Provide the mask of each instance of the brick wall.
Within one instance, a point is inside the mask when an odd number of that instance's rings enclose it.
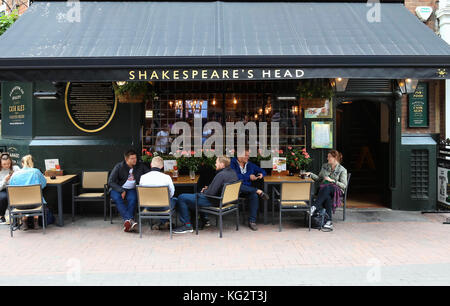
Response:
[[[28,1],[26,0],[4,0],[4,2],[6,2],[7,11],[9,12],[17,8],[18,10],[19,15],[22,15],[28,8]]]
[[[415,11],[416,7],[421,6],[429,6],[433,7],[434,12],[435,11],[437,10],[439,5],[438,0],[405,0],[404,3],[405,7],[415,16],[417,17]],[[436,28],[435,30],[436,17],[434,13],[433,13],[430,18],[425,24],[429,27],[434,31],[438,30]]]

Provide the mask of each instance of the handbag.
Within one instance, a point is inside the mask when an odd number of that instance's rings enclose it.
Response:
[[[324,225],[326,224],[328,217],[328,215],[325,208],[324,208],[317,213],[312,216],[311,217],[311,226],[312,228],[328,232],[328,231],[332,231],[332,229],[324,229]]]

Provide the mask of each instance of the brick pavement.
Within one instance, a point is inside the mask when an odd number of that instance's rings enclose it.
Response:
[[[286,218],[282,232],[278,232],[278,226],[260,224],[256,233],[241,225],[239,231],[235,231],[232,216],[226,219],[223,239],[218,238],[218,231],[214,226],[201,231],[198,236],[191,234],[175,236],[170,240],[168,231],[150,231],[149,227],[145,226],[142,240],[138,234],[123,233],[119,222],[112,225],[98,216],[79,218],[74,224],[67,222],[64,228],[50,226],[45,236],[41,231],[15,232],[14,238],[10,239],[8,226],[0,226],[0,260],[8,265],[0,271],[0,284],[150,284],[154,285],[225,284],[241,285],[351,284],[450,284],[450,225],[441,224],[450,214],[438,214],[422,215],[416,212],[372,211],[350,210],[346,222],[340,221],[338,211],[334,231],[328,233],[305,229],[302,218]]]

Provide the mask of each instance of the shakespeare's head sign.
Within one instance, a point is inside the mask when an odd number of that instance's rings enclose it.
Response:
[[[128,81],[159,81],[202,80],[207,80],[211,81],[216,80],[275,80],[298,79],[302,78],[305,74],[302,69],[296,69],[281,68],[277,69],[148,69],[130,70],[128,76]]]

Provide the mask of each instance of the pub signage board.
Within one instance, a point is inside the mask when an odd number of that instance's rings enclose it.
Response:
[[[67,85],[65,95],[65,106],[67,114],[72,123],[79,129],[88,133],[92,133],[100,131],[109,125],[115,114],[117,107],[117,101],[112,82],[68,82]]]
[[[416,127],[429,127],[428,118],[428,90],[427,83],[418,83],[418,84],[414,93],[408,95],[408,126],[413,128]]]
[[[5,136],[28,137],[32,137],[32,100],[33,88],[32,83],[26,82],[3,82],[3,86],[2,91],[3,95],[2,102],[2,120],[1,124],[2,128],[2,135]]]

